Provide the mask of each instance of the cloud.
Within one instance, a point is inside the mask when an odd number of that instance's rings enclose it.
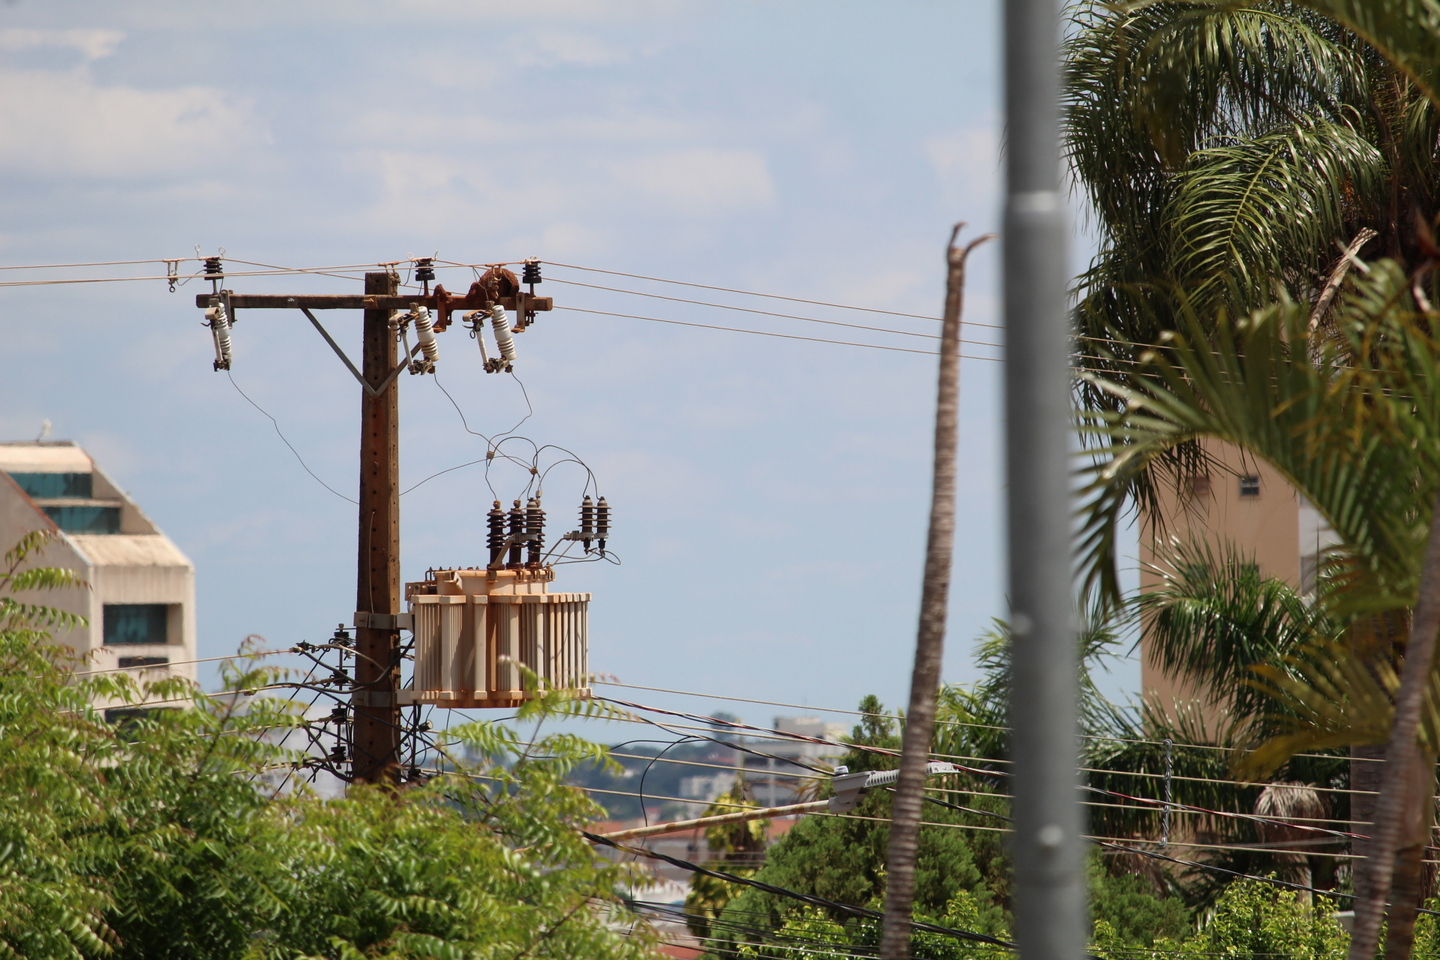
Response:
[[[680,211],[691,213],[709,213],[765,206],[774,200],[774,186],[764,158],[754,151],[703,149],[679,150],[614,164],[611,172],[620,182]]]
[[[95,61],[113,55],[126,34],[119,30],[93,29],[42,30],[19,28],[0,29],[0,52],[19,52],[49,48],[75,49],[88,61]]]
[[[631,58],[628,52],[591,36],[573,33],[541,33],[517,52],[516,61],[519,66],[553,66],[557,65],[591,67],[608,66],[625,62]]]
[[[0,70],[0,85],[8,92],[0,101],[0,170],[50,177],[70,175],[120,178],[171,175],[193,171],[264,139],[254,123],[248,103],[238,101],[213,88],[200,86],[160,89],[97,85],[86,67],[66,71]]]
[[[999,190],[1000,174],[1000,145],[998,131],[987,127],[976,129],[966,129],[929,139],[924,143],[925,152],[940,183],[945,201],[950,204],[956,204],[995,194]]]

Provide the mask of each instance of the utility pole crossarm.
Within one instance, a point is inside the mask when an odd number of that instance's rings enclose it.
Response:
[[[444,288],[437,288],[437,293],[408,295],[317,294],[305,295],[243,294],[231,293],[228,300],[235,309],[345,309],[358,310],[371,309],[408,310],[415,304],[437,310],[445,306],[452,310],[460,309],[469,310],[480,309],[487,301],[475,301],[471,295],[443,297],[438,292]],[[508,310],[522,309],[529,312],[545,312],[553,309],[553,297],[529,295],[523,291],[513,296],[502,296],[493,301]],[[211,294],[197,294],[195,306],[203,308],[209,304]]]

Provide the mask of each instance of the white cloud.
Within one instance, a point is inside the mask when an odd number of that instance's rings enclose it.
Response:
[[[628,52],[591,36],[574,33],[541,33],[517,50],[516,61],[520,66],[547,66],[560,65],[594,67],[613,65],[627,61],[630,57]]]
[[[950,204],[957,204],[983,197],[994,195],[999,189],[1000,171],[1000,144],[998,132],[994,129],[986,127],[961,130],[927,140],[924,145],[926,154],[940,183],[945,201]]]
[[[768,205],[774,198],[774,186],[764,158],[756,152],[743,150],[684,149],[615,164],[611,170],[617,180],[681,211],[694,213],[715,212]]]
[[[0,101],[0,169],[46,176],[73,174],[96,177],[158,176],[192,171],[264,139],[254,124],[248,104],[234,100],[215,88],[199,86],[159,89],[98,85],[84,67],[66,71],[0,71],[0,85],[8,92]]]
[[[18,52],[48,48],[75,49],[88,61],[95,61],[113,55],[126,34],[119,30],[97,29],[40,30],[20,28],[0,29],[0,52]]]

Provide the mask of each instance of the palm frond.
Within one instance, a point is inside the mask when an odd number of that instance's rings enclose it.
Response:
[[[1292,586],[1279,579],[1264,577],[1254,559],[1229,542],[1214,544],[1206,540],[1172,541],[1168,557],[1151,571],[1160,578],[1158,587],[1138,595],[1131,604],[1143,623],[1148,653],[1167,674],[1189,680],[1211,704],[1224,707],[1236,718],[1255,717],[1263,711],[1267,699],[1246,683],[1252,666],[1287,655],[1306,643],[1332,638],[1336,629],[1321,612],[1311,609]]]
[[[1428,0],[1296,0],[1300,4],[1342,23],[1381,53],[1389,62],[1417,85],[1430,101],[1440,106],[1440,7]]]
[[[1313,283],[1313,275],[1297,272],[1297,266],[1318,266],[1317,253],[1329,259],[1331,241],[1345,233],[1356,203],[1367,203],[1386,188],[1389,168],[1379,150],[1347,124],[1306,119],[1252,139],[1196,151],[1190,155],[1176,179],[1176,191],[1164,218],[1174,235],[1172,269],[1175,280],[1201,310],[1222,303],[1237,311],[1248,311],[1272,300],[1276,285],[1286,281],[1294,294],[1301,294]]]

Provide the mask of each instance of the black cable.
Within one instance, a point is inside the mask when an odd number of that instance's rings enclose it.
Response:
[[[752,887],[768,893],[793,899],[815,906],[837,910],[859,917],[884,920],[881,912],[822,898],[721,871],[713,870],[685,860],[656,852],[647,848],[624,845],[601,835],[582,830],[582,835],[589,841],[622,851],[668,863],[681,869],[729,882]],[[910,925],[913,930],[941,934],[969,942],[982,943],[1014,950],[1018,946],[1010,941],[975,932],[956,929],[911,919]]]
[[[654,757],[647,764],[642,774],[637,791],[643,822],[648,827],[648,813],[645,806],[644,784],[650,770],[654,763],[661,759],[668,750],[675,746],[688,742],[701,740],[703,738],[687,736],[672,742],[665,747]]]
[[[1238,878],[1268,883],[1296,890],[1335,898],[1353,900],[1355,895],[1316,888],[1275,878],[1249,874],[1201,862],[1185,860],[1106,840],[1096,839],[1091,841],[1104,847],[1181,865],[1218,872]],[[996,812],[980,810],[966,807],[926,795],[925,800],[940,806],[964,812],[986,816],[1013,823],[1013,818]],[[1420,908],[1420,913],[1440,916],[1440,912]]]
[[[340,493],[326,483],[311,470],[295,448],[280,430],[277,420],[243,391],[234,380],[232,374],[227,370],[227,377],[235,389],[243,398],[271,421],[276,433],[290,450],[305,471],[322,486],[333,494],[350,503],[358,505],[358,501],[350,498]]]

